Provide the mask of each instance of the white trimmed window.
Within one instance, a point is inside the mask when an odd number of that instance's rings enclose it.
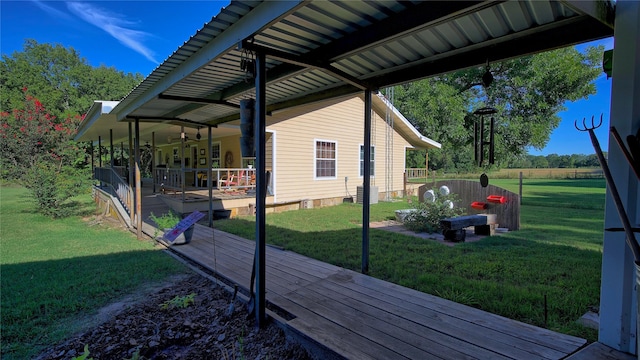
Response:
[[[220,168],[221,166],[221,160],[220,156],[221,150],[221,143],[219,142],[214,142],[212,143],[212,147],[211,160],[212,168]]]
[[[315,175],[316,179],[335,179],[336,177],[337,160],[336,143],[332,141],[316,140],[315,143]]]
[[[365,156],[364,152],[365,148],[364,145],[360,145],[359,166],[359,176],[362,177],[364,176],[364,160]],[[370,164],[370,175],[371,177],[375,176],[375,147],[371,145]]]

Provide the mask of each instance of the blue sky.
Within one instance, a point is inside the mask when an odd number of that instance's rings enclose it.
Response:
[[[229,1],[93,1],[75,2],[53,1],[32,1],[28,0],[10,1],[0,0],[0,50],[4,56],[23,49],[24,40],[30,38],[42,43],[56,43],[76,49],[92,66],[107,65],[125,72],[139,73],[146,76],[224,7]],[[611,80],[602,75],[596,81],[597,93],[588,99],[566,103],[567,110],[559,114],[562,119],[560,126],[553,132],[546,147],[538,151],[531,149],[530,153],[536,155],[561,154],[594,154],[588,134],[574,130],[574,120],[603,114],[604,123],[597,133],[603,150],[607,149]],[[594,43],[605,45],[605,49],[612,49],[612,38]],[[583,49],[587,45],[580,45],[577,49]]]

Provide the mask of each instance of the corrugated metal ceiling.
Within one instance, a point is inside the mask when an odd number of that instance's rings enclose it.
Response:
[[[276,4],[259,1],[233,1],[175,52],[120,103],[115,110],[119,119],[134,116],[163,119],[178,118],[205,124],[216,124],[236,119],[239,110],[235,107],[242,98],[253,97],[254,84],[240,68],[242,53],[235,45],[213,51],[224,36],[232,37],[248,27],[244,23],[250,21],[256,27],[247,46],[267,50],[267,86],[266,91],[268,110],[275,110],[304,103],[361,91],[359,84],[375,89],[462,68],[559,47],[613,35],[611,27],[560,2],[540,0],[479,2],[475,1],[412,1],[311,1],[287,4],[291,9],[280,14],[259,17],[254,14],[265,13]],[[200,67],[187,63],[197,55],[209,56]],[[227,105],[202,103],[195,99],[226,101]],[[161,94],[190,99],[170,100],[157,98]],[[236,38],[236,43],[249,37]]]

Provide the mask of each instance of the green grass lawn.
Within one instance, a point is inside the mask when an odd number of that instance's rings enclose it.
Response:
[[[452,248],[435,242],[375,229],[370,229],[370,275],[405,286],[460,302],[497,314],[539,326],[545,326],[545,297],[547,298],[547,328],[596,341],[597,332],[578,325],[574,322],[592,306],[597,306],[599,301],[605,186],[604,180],[526,180],[523,184],[523,204],[521,210],[521,230],[487,238],[479,242],[461,244]],[[357,271],[361,268],[361,234],[362,206],[355,204],[343,204],[335,207],[267,214],[267,242],[314,258]],[[251,216],[216,222],[216,227],[250,239],[254,239],[254,220]],[[394,218],[394,210],[410,207],[405,201],[377,203],[371,206],[371,222]],[[518,179],[491,180],[496,185],[518,193]]]
[[[186,268],[148,241],[139,241],[129,232],[98,225],[91,226],[89,221],[76,217],[54,220],[35,213],[24,188],[3,186],[0,190],[0,243],[1,301],[2,359],[30,359],[48,345],[54,344],[80,329],[88,315],[94,315],[99,308],[110,303],[126,294],[132,293],[143,284],[160,281],[168,276],[186,272]],[[88,194],[77,198],[86,208],[95,207]]]
[[[435,242],[375,229],[370,230],[370,275],[539,326],[545,326],[545,295],[547,299],[548,328],[596,341],[597,333],[574,323],[591,306],[598,305],[599,297],[605,180],[524,180],[521,230],[450,248]],[[0,190],[0,243],[2,359],[29,359],[46,346],[56,343],[80,329],[84,321],[101,307],[139,289],[141,285],[159,281],[171,275],[187,272],[186,268],[146,241],[138,241],[131,233],[97,225],[79,217],[52,220],[35,213],[24,188],[2,186]],[[267,242],[314,258],[358,271],[361,265],[361,236],[362,206],[355,204],[344,204],[334,207],[267,214]],[[217,228],[253,239],[255,226],[254,217],[215,222]],[[411,207],[406,201],[379,203],[371,206],[371,221],[394,219],[394,210]],[[518,192],[518,180],[491,180],[496,185]],[[86,209],[94,208],[90,196],[78,197]]]

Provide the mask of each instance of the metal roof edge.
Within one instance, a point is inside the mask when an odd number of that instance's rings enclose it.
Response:
[[[118,105],[119,101],[113,101],[95,100],[87,112],[84,119],[79,126],[76,134],[74,137],[74,141],[82,141],[81,138],[83,137],[87,130],[94,126],[104,114],[108,114]]]
[[[402,123],[409,131],[410,133],[406,134],[409,138],[415,141],[417,143],[412,143],[412,146],[419,148],[441,148],[442,146],[440,143],[421,134],[409,121],[385,96],[378,92],[376,97],[382,101],[393,113]]]
[[[172,59],[181,49],[191,46],[195,35],[178,48],[175,52],[160,65],[123,99],[115,109],[117,120],[120,121],[143,104],[151,100],[177,82],[220,56],[243,40],[250,37],[259,31],[304,3],[306,0],[292,0],[288,1],[277,1],[259,2],[257,6],[224,29],[204,46],[200,47],[184,60],[179,60],[179,65],[174,65],[177,60]],[[228,6],[224,8],[198,31],[199,32],[215,23],[225,10],[235,5],[242,6],[243,1],[232,1]],[[169,63],[173,60],[173,65]]]

